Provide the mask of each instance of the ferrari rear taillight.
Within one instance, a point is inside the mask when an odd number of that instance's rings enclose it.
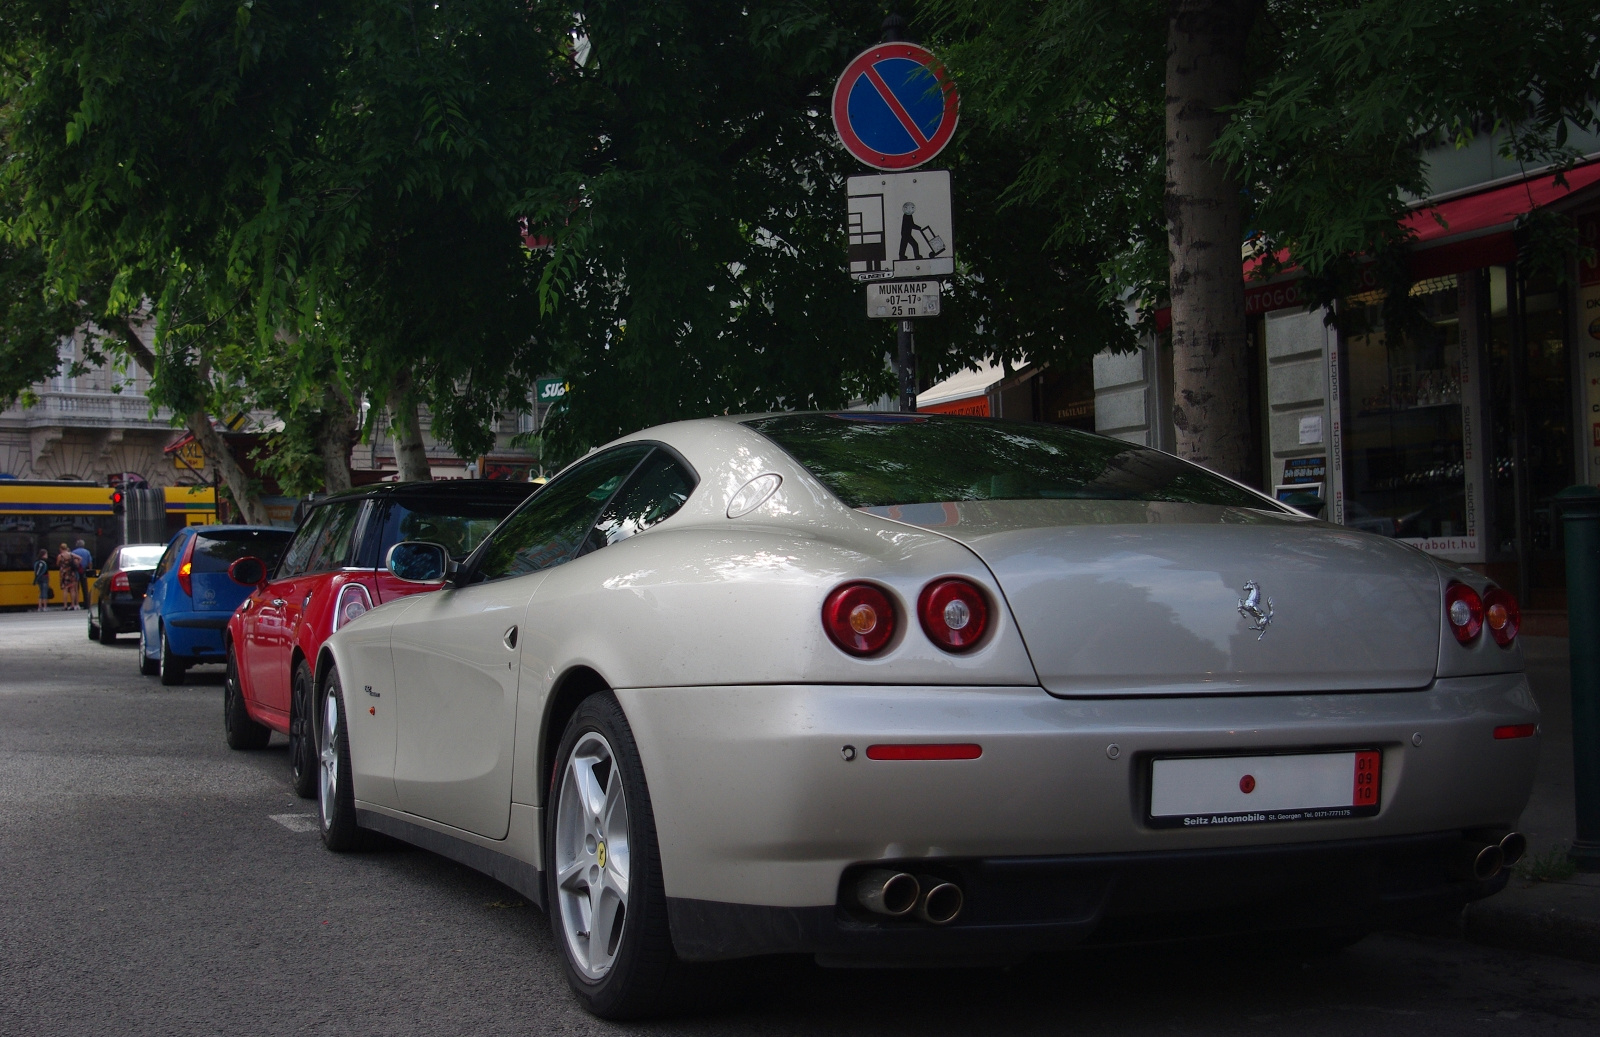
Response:
[[[870,583],[849,583],[837,588],[826,597],[822,610],[823,625],[830,639],[843,650],[853,655],[864,656],[875,654],[887,645],[895,632],[896,618],[893,604],[885,592]]]
[[[1520,629],[1520,608],[1514,596],[1508,592],[1498,587],[1491,587],[1486,593],[1483,600],[1484,620],[1494,640],[1503,648],[1511,645]]]
[[[128,575],[124,572],[118,572],[112,576],[109,584],[111,591],[131,592],[131,587]]]
[[[963,578],[947,578],[934,581],[924,588],[918,599],[918,615],[924,632],[940,648],[953,652],[963,652],[971,649],[980,641],[987,629],[989,609],[984,592],[975,584]]]
[[[352,621],[372,608],[370,598],[364,586],[359,583],[348,583],[341,589],[336,602],[332,624],[332,629],[336,631],[348,622]]]
[[[1477,592],[1467,585],[1453,581],[1447,588],[1445,594],[1445,610],[1447,621],[1458,642],[1464,645],[1471,643],[1478,635],[1483,625],[1484,613],[1483,602]]]
[[[193,570],[192,559],[197,537],[191,535],[182,555],[177,571],[177,579],[184,593],[192,596],[192,574]]]

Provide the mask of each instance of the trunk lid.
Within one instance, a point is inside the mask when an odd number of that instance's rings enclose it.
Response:
[[[866,508],[862,511],[938,531],[968,546],[990,567],[1005,594],[1041,681],[1053,694],[1075,696],[1270,693],[1409,689],[1432,683],[1439,649],[1441,596],[1437,570],[1428,557],[1393,541],[1296,516],[1248,509],[1161,502],[1024,500]],[[1264,628],[1250,607],[1271,618]]]

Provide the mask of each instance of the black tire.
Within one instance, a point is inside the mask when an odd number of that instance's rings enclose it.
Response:
[[[156,676],[159,671],[159,664],[158,660],[151,659],[147,650],[147,640],[144,629],[142,617],[140,621],[138,652],[138,664],[140,674],[144,676]]]
[[[227,648],[224,688],[224,720],[226,744],[234,750],[258,750],[264,748],[270,740],[271,729],[251,719],[246,709],[239,680],[238,664],[232,643]]]
[[[316,799],[320,765],[316,739],[314,682],[311,670],[306,661],[301,660],[296,667],[293,682],[290,724],[290,755],[292,784],[296,795],[306,799]]]
[[[615,1020],[641,1018],[681,1008],[688,988],[688,970],[675,954],[670,935],[654,819],[640,755],[622,708],[611,692],[599,692],[582,702],[566,727],[557,755],[546,809],[545,868],[548,915],[571,988],[585,1008],[598,1017]],[[570,944],[556,871],[558,802],[573,750],[588,732],[598,733],[611,747],[616,766],[606,782],[606,788],[619,771],[628,815],[628,893],[621,934],[608,972],[596,980],[587,977]]]
[[[98,609],[99,622],[93,625],[100,645],[114,645],[117,641],[118,632],[114,625],[108,622],[108,617],[103,602]]]
[[[357,824],[352,784],[350,754],[346,729],[346,712],[342,698],[342,689],[337,669],[329,669],[319,699],[318,721],[313,725],[317,735],[318,756],[317,789],[319,827],[325,847],[335,852],[347,852],[363,848],[366,844],[365,834]]]
[[[167,686],[176,686],[184,683],[187,666],[172,650],[163,628],[160,638],[159,655],[157,666],[157,671],[161,684]]]
[[[96,621],[98,613],[97,609],[86,609],[88,618],[87,625],[87,635],[89,640],[94,641],[100,640],[100,627]]]

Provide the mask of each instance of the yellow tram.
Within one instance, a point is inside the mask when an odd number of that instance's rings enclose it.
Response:
[[[47,481],[0,479],[0,607],[35,607],[39,601],[33,581],[33,564],[41,548],[47,551],[51,569],[52,603],[60,605],[62,599],[55,559],[61,543],[74,547],[79,539],[92,554],[97,569],[121,542],[122,522],[112,511],[112,487],[76,481]],[[175,486],[165,488],[167,539],[184,525],[207,524],[216,522],[215,492],[211,486]]]

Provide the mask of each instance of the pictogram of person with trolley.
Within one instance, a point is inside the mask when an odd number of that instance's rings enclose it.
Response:
[[[915,217],[915,203],[907,202],[902,205],[902,217],[898,260],[907,260],[907,248],[911,251],[911,258],[919,261],[923,258],[916,235],[921,235],[929,250],[929,258],[936,257],[946,250],[943,238],[934,232],[931,226],[917,225]]]

